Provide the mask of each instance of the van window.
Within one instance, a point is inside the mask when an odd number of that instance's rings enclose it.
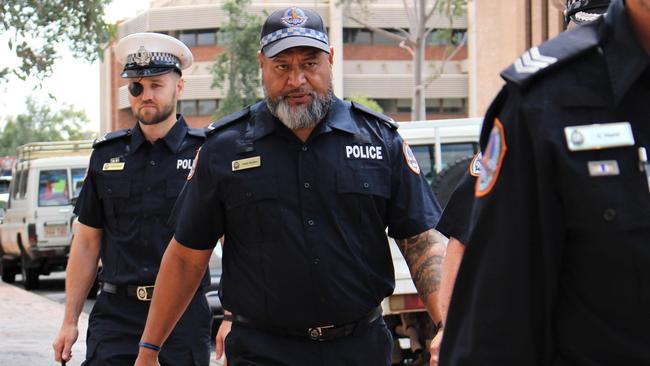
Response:
[[[11,181],[5,180],[0,180],[0,194],[8,193],[9,192],[10,182]]]
[[[29,169],[24,169],[20,177],[19,189],[17,197],[19,199],[24,199],[26,194],[27,189],[27,185],[29,174]]]
[[[433,144],[423,145],[411,146],[421,170],[421,173],[430,184],[436,176],[435,161],[435,147]],[[442,165],[441,170],[446,168],[450,164],[460,159],[466,158],[474,155],[478,148],[476,143],[458,143],[456,144],[442,144],[441,148],[442,158]]]
[[[86,168],[75,168],[71,169],[71,177],[73,192],[72,197],[78,197],[80,193],[84,180],[86,172]]]
[[[38,191],[39,193],[38,206],[54,206],[69,205],[69,199],[67,179],[67,171],[64,169],[58,169],[56,170],[46,170],[40,171],[39,182],[39,187]]]
[[[11,186],[11,199],[16,199],[19,191],[19,186],[22,179],[23,170],[22,172],[22,170],[14,172],[14,175]]]

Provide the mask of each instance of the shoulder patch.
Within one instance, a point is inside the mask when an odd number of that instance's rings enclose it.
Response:
[[[363,105],[353,101],[351,104],[355,109],[372,116],[378,119],[386,124],[393,129],[397,129],[399,126],[393,119],[381,113],[375,111]]]
[[[211,135],[218,130],[235,122],[241,119],[246,116],[250,114],[250,107],[247,107],[239,111],[224,117],[212,123],[207,127],[205,133],[207,137]]]
[[[206,135],[206,129],[202,128],[188,128],[188,135],[205,139]]]
[[[105,135],[97,139],[93,142],[93,148],[94,148],[109,141],[114,140],[128,136],[130,136],[132,132],[131,129],[123,129],[119,130],[106,133]]]
[[[528,86],[535,77],[555,68],[598,46],[600,41],[599,38],[598,29],[603,19],[566,31],[554,38],[542,44],[537,47],[533,47],[520,56],[514,63],[500,74],[505,80],[520,85],[522,88]]]
[[[487,146],[481,157],[479,177],[477,178],[475,186],[475,197],[479,198],[488,195],[496,183],[500,172],[507,149],[503,124],[502,124],[497,117],[494,121]]]

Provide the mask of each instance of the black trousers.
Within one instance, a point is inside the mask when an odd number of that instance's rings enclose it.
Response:
[[[333,366],[387,366],[391,365],[392,341],[392,336],[381,317],[369,325],[349,336],[328,341],[320,342],[298,337],[282,336],[247,326],[234,323],[225,341],[225,351],[229,366]]]
[[[133,297],[127,297],[103,292],[99,295],[89,318],[87,337],[87,349],[85,366],[116,366],[133,365],[139,350],[138,344],[144,329],[150,302],[142,302]],[[187,309],[163,347],[159,355],[160,365],[165,366],[205,366],[209,365],[210,351],[210,328],[211,314],[206,300],[202,290],[198,290]]]

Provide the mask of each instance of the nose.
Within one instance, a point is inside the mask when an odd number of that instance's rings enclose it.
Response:
[[[289,75],[289,77],[287,83],[290,88],[298,88],[302,86],[306,81],[303,71],[298,68],[297,70],[293,70]]]
[[[141,96],[142,98],[142,100],[148,100],[152,99],[153,95],[153,92],[151,87],[147,85],[143,85],[143,91]]]

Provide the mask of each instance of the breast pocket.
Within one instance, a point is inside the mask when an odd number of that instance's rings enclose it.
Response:
[[[227,189],[227,194],[225,198],[227,227],[234,230],[227,230],[227,235],[237,235],[237,241],[245,245],[254,243],[269,242],[278,237],[281,224],[281,214],[278,199],[277,181],[271,177],[258,177],[232,182]]]
[[[577,163],[573,163],[574,170],[563,177],[565,190],[564,195],[567,227],[592,232],[617,232],[650,226],[650,196],[647,183],[636,162],[633,149],[619,149],[619,151],[600,152],[597,159],[580,156]],[[599,176],[590,175],[587,164],[596,162],[608,162],[609,166],[615,162],[618,174]]]
[[[343,208],[341,214],[349,220],[358,225],[366,225],[368,220],[375,215],[385,222],[386,207],[390,194],[390,171],[382,167],[362,168],[354,169],[347,167],[340,169],[337,173],[337,192],[340,206]]]
[[[121,179],[119,180],[108,180],[98,182],[99,196],[103,204],[105,217],[109,225],[116,227],[120,227],[118,219],[125,219],[129,214],[129,210],[133,209],[133,205],[130,204],[131,192],[131,182],[127,179]]]

